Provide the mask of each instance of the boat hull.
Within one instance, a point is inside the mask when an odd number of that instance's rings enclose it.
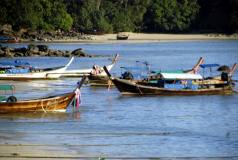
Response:
[[[101,76],[91,75],[87,77],[88,79],[88,83],[92,86],[100,86],[100,85],[104,86],[109,84],[108,81],[109,83],[109,78],[107,77]],[[133,82],[141,82],[145,81],[145,79],[133,79]],[[114,85],[113,83],[110,85]]]
[[[84,75],[88,76],[91,75],[91,74],[93,70],[94,69],[84,69],[80,70],[68,70],[64,71],[63,75],[62,73],[60,77],[62,78],[71,77],[82,77]],[[99,74],[95,75],[96,76],[104,76],[105,78],[106,74],[104,70]],[[112,70],[113,64],[109,65],[108,64],[107,68],[110,72],[111,68]]]
[[[140,85],[135,83],[135,82],[129,80],[115,79],[114,78],[113,82],[118,90],[120,91],[122,95],[134,95],[138,94],[155,95],[208,95],[227,94],[231,94],[232,92],[232,87],[225,85],[222,86],[218,88],[197,89],[170,89],[153,86]]]
[[[22,43],[22,40],[9,39],[7,40],[0,40],[0,43]]]
[[[54,111],[54,112],[58,111],[62,112],[66,111],[66,110],[71,103],[75,96],[75,93],[73,92],[53,97],[49,97],[37,99],[24,100],[20,100],[16,102],[0,102],[0,113],[5,113],[32,112],[43,112]]]
[[[43,79],[54,80],[59,78],[62,72],[63,73],[66,69],[67,68],[65,65],[64,67],[60,67],[56,69],[47,71],[35,72],[19,73],[0,73],[0,80],[28,80]]]

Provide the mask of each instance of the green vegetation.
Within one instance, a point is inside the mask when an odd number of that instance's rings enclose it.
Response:
[[[0,24],[11,24],[14,29],[24,28],[30,30],[67,30],[72,27],[80,31],[84,30],[93,29],[99,31],[106,31],[109,33],[125,31],[140,32],[167,32],[172,33],[196,31],[235,32],[238,28],[238,0],[0,0]]]

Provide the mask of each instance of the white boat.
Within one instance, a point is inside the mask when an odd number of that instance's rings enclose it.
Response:
[[[26,65],[28,63],[15,62],[17,63],[6,63],[2,62],[1,64],[4,65],[0,67],[0,79],[3,80],[22,80],[45,79],[50,79],[48,80],[58,79],[63,72],[64,74],[64,72],[71,63],[73,61],[74,57],[72,57],[70,61],[69,61],[67,65],[59,67],[45,68],[43,69],[31,67]]]
[[[60,77],[82,77],[84,75],[88,76],[91,75],[103,76],[105,77],[107,75],[104,70],[103,67],[97,66],[98,65],[93,65],[92,69],[88,69],[72,70],[67,70],[63,73],[62,73]],[[116,54],[116,55],[112,63],[111,64],[106,66],[109,71],[111,70],[119,56],[119,54]]]

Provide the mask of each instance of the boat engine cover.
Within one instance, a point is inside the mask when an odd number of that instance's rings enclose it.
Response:
[[[127,79],[131,80],[134,79],[134,74],[132,72],[128,71],[126,71],[123,75],[123,79]]]
[[[221,76],[221,80],[226,81],[228,81],[229,77],[228,73],[224,72],[222,72]]]

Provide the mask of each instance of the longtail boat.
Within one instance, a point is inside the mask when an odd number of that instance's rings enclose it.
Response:
[[[55,95],[56,96],[45,97],[32,99],[22,100],[17,100],[17,98],[13,95],[7,98],[6,96],[4,97],[0,97],[0,113],[10,113],[29,112],[46,112],[50,111],[57,112],[62,112],[66,111],[66,110],[71,103],[75,97],[76,93],[74,90],[73,92]],[[9,90],[13,90],[15,86],[9,85],[0,85],[0,90]],[[81,80],[76,89],[80,89],[85,81],[86,77],[85,75]]]
[[[73,56],[66,66],[57,67],[47,68],[42,68],[44,69],[28,66],[29,64],[25,62],[7,63],[9,62],[1,62],[2,66],[0,66],[0,80],[25,80],[44,79],[52,80],[54,79],[58,79],[60,76],[67,68],[71,63],[73,61],[74,57]]]
[[[204,77],[199,74],[191,74],[181,73],[177,74],[171,73],[161,73],[161,79],[158,80],[157,83],[143,82],[135,82],[132,80],[127,80],[123,79],[113,78],[109,72],[108,72],[105,67],[104,69],[110,78],[111,82],[109,83],[113,83],[123,96],[124,95],[205,95],[226,94],[230,94],[233,92],[234,86],[235,84],[231,82],[231,76],[228,75],[228,73],[223,72],[221,76],[222,76],[222,80],[226,81],[226,83],[222,84],[205,84],[199,85],[200,80],[202,82]],[[108,91],[110,87],[110,85],[109,84]]]
[[[104,68],[94,64],[92,68],[93,69],[86,69],[70,70],[65,70],[64,73],[62,73],[60,77],[82,77],[84,75],[88,76],[91,75],[100,76],[105,77],[106,75],[105,71],[102,69]],[[119,54],[116,54],[115,58],[114,58],[112,63],[111,64],[106,66],[109,71],[110,71],[116,62],[119,56]]]
[[[150,67],[152,64],[147,63],[149,62],[143,62],[137,61],[135,62],[140,63],[143,65],[140,67],[121,67],[122,69],[126,69],[126,72],[124,73],[123,74],[121,69],[121,77],[117,77],[123,79],[133,79],[134,82],[142,82],[148,81],[157,83],[157,79],[161,77],[159,75],[161,71],[154,71],[150,71]],[[88,77],[88,81],[90,85],[97,86],[101,86],[108,85],[109,79],[109,77],[100,77],[92,75],[91,75],[89,76]],[[204,60],[205,59],[201,57],[198,62],[197,65],[194,66],[193,69],[184,71],[180,70],[168,71],[162,71],[164,73],[185,73],[194,74],[197,70],[197,69],[201,64]],[[134,78],[129,78],[129,77],[133,77]],[[151,75],[154,74],[156,75]],[[123,76],[126,75],[128,76]]]
[[[150,66],[153,64],[150,64],[147,62],[136,61],[137,66],[124,67],[120,67],[121,69],[121,77],[118,78],[127,79],[133,79],[133,81],[141,82],[142,81],[149,75],[150,71]],[[88,75],[88,83],[92,86],[103,86],[108,85],[109,78],[105,76],[90,75],[89,77]]]
[[[129,38],[129,34],[128,36],[126,35],[117,35],[117,40],[128,40]]]
[[[0,43],[22,43],[22,42],[21,38],[20,40],[18,40],[14,37],[10,38],[0,37]]]

